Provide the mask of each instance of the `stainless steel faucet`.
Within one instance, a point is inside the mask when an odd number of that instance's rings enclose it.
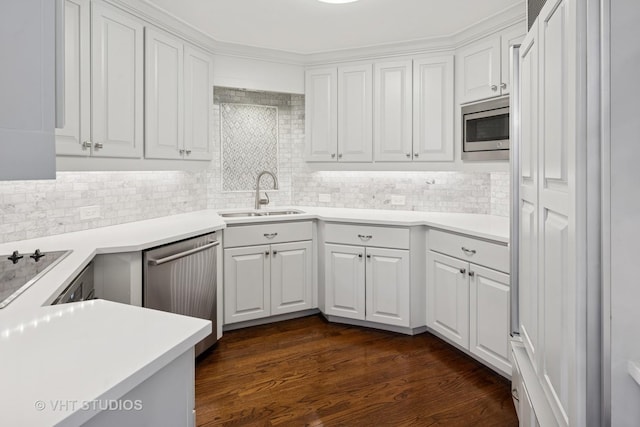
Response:
[[[273,178],[274,184],[274,190],[278,190],[279,186],[277,177],[270,171],[263,171],[258,174],[256,183],[255,204],[255,209],[258,210],[263,205],[267,205],[270,201],[267,193],[265,191],[265,199],[260,198],[260,180],[265,174],[269,175]]]

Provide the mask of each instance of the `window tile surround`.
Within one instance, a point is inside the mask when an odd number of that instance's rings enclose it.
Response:
[[[484,172],[313,172],[303,160],[304,146],[304,95],[258,92],[216,87],[214,91],[213,121],[214,127],[214,154],[210,169],[197,172],[174,171],[132,172],[58,172],[56,180],[36,181],[0,181],[0,242],[7,242],[113,225],[204,209],[245,208],[253,206],[254,191],[236,192],[222,191],[220,136],[220,103],[231,103],[273,106],[278,108],[279,160],[280,191],[268,191],[272,205],[299,205],[485,213],[508,216],[509,208],[509,175],[505,172],[488,173]],[[79,208],[85,206],[100,206],[102,218],[80,221]],[[405,195],[405,205],[391,205],[391,195]],[[319,203],[319,194],[331,194],[331,203]]]

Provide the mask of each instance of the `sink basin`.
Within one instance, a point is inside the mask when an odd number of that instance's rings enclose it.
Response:
[[[281,211],[252,211],[242,212],[222,213],[218,214],[222,217],[229,218],[256,217],[267,216],[287,215],[300,214],[304,212],[297,210],[283,210]]]

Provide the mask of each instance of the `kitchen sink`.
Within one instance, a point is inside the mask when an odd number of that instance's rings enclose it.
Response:
[[[218,214],[222,217],[229,218],[256,217],[268,216],[289,215],[300,214],[304,212],[297,210],[283,210],[281,211],[254,211],[240,212],[222,213]]]

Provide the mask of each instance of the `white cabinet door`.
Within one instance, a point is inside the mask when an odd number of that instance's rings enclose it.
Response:
[[[427,259],[427,326],[464,348],[468,348],[469,328],[469,294],[467,272],[469,263],[431,251],[428,252]]]
[[[470,302],[470,336],[469,351],[507,374],[511,373],[511,364],[509,360],[510,316],[510,298],[509,275],[472,264],[469,265]]]
[[[145,157],[160,159],[179,159],[183,157],[184,115],[183,108],[184,86],[183,67],[184,61],[183,42],[176,38],[159,30],[147,27],[145,33]]]
[[[185,43],[184,54],[184,147],[186,160],[211,160],[212,156],[211,129],[211,110],[213,106],[213,63],[211,55]]]
[[[64,93],[65,124],[63,128],[56,129],[56,155],[82,156],[89,156],[91,152],[90,147],[90,19],[90,8],[89,0],[65,0],[64,44],[65,48],[64,56],[65,60]]]
[[[143,23],[131,15],[96,1],[92,6],[92,50],[92,141],[94,145],[93,156],[112,157],[139,158],[143,155],[144,93],[143,82],[144,46]]]
[[[462,49],[457,55],[457,64],[459,64],[460,81],[460,103],[466,103],[499,95],[500,94],[501,72],[501,40],[500,36],[494,36],[480,41]]]
[[[312,275],[313,264],[312,257],[312,241],[304,241],[271,245],[271,315],[283,314],[312,308],[312,292],[313,288]]]
[[[55,94],[55,22],[56,14],[55,3],[51,0],[34,0],[30,1],[0,1],[0,180],[19,179],[55,179],[55,140],[54,131],[56,115]]]
[[[361,320],[365,320],[365,271],[364,256],[365,248],[352,246],[342,245],[325,244],[325,293],[326,303],[325,314]]]
[[[306,148],[306,160],[324,162],[337,160],[337,68],[332,68],[307,70],[305,74],[305,126]]]
[[[374,129],[375,161],[410,161],[412,157],[412,61],[399,61],[397,62],[387,62],[375,64],[375,125]]]
[[[338,68],[338,160],[348,162],[370,162],[372,158],[372,116],[373,112],[372,85],[372,67],[369,63],[364,65],[344,66]]]
[[[366,247],[366,320],[387,324],[408,327],[410,326],[410,310],[409,251],[403,250],[375,248]]]
[[[224,314],[225,324],[228,324],[270,316],[270,293],[269,289],[270,273],[270,247],[266,245],[258,246],[224,249]]]
[[[526,24],[523,22],[508,28],[501,33],[501,86],[500,84],[501,91],[501,95],[505,95],[509,93],[511,84],[510,83],[510,68],[509,57],[510,59],[509,51],[512,45],[520,44],[527,32],[526,28]]]
[[[454,161],[454,57],[452,56],[434,57],[414,60],[413,65],[413,161]]]
[[[521,99],[520,170],[519,207],[519,266],[518,270],[519,328],[520,336],[535,370],[538,371],[538,318],[540,287],[538,281],[538,209],[538,96],[538,53],[537,26],[534,25],[520,47]]]

